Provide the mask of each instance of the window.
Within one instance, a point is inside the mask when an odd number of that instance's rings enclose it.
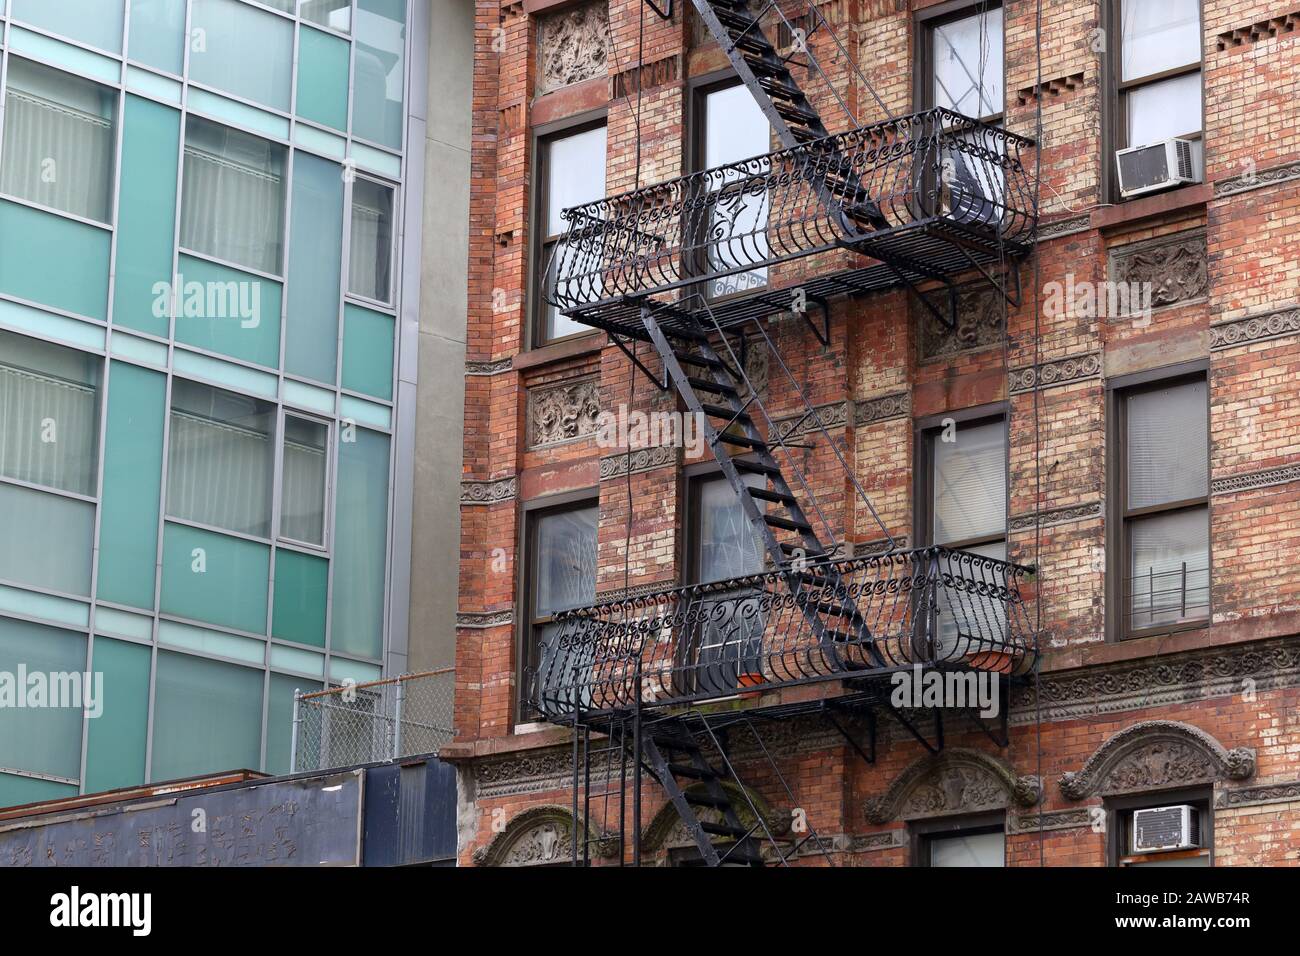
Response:
[[[59,36],[72,39],[112,53],[120,53],[122,48],[123,6],[122,0],[20,0],[13,0],[11,14],[16,21],[22,21]]]
[[[1189,138],[1195,142],[1196,166],[1202,168],[1202,90],[1201,71],[1202,49],[1199,0],[1118,0],[1119,30],[1110,32],[1119,38],[1117,87],[1119,107],[1115,132],[1115,149],[1146,145],[1173,137]]]
[[[406,0],[357,0],[355,30],[353,107],[352,122],[354,135],[374,143],[394,149],[401,149],[403,144],[406,25]]]
[[[1114,406],[1117,437],[1112,493],[1117,506],[1111,510],[1120,520],[1112,535],[1112,553],[1122,560],[1111,565],[1118,575],[1119,637],[1194,625],[1205,621],[1209,615],[1208,388],[1203,372],[1192,377],[1137,385],[1118,391]]]
[[[284,538],[323,547],[325,543],[325,522],[329,457],[329,425],[286,413],[285,417],[281,483],[280,535]]]
[[[976,823],[969,821],[955,823],[934,821],[914,825],[915,840],[913,860],[915,865],[929,867],[1005,867],[1005,830],[1002,822]]]
[[[925,429],[918,445],[924,458],[918,471],[920,482],[918,501],[922,502],[919,538],[928,543],[997,559],[1006,560],[1006,497],[1007,429],[1005,418],[980,417],[959,421],[949,417],[933,428]],[[938,597],[938,655],[948,658],[964,650],[955,644],[963,633],[980,633],[979,621],[967,628],[964,614],[978,614],[978,608],[946,607],[941,592]]]
[[[270,536],[271,490],[275,408],[266,402],[177,378],[172,387],[166,512],[169,516],[231,531],[266,538]]]
[[[4,124],[2,192],[90,220],[107,223],[111,220],[116,147],[115,124],[117,95],[111,89],[14,56],[9,62]]]
[[[723,475],[712,475],[693,481],[692,504],[694,508],[689,566],[692,583],[706,583],[761,573],[764,566],[763,550],[735,492]],[[758,476],[747,475],[747,479],[752,486],[762,486],[763,482]]]
[[[196,39],[190,46],[188,79],[285,112],[290,109],[293,56],[294,26],[292,22],[237,0],[193,0],[191,8],[191,30]]]
[[[0,330],[0,476],[87,496],[96,495],[98,456],[100,359],[86,353]]]
[[[1213,865],[1213,814],[1210,808],[1210,795],[1204,791],[1179,791],[1165,794],[1108,799],[1110,844],[1109,853],[1111,864],[1123,867],[1208,867]],[[1143,810],[1164,810],[1159,815],[1141,814]],[[1167,849],[1140,849],[1144,846],[1171,846]],[[1144,839],[1134,839],[1142,829]],[[1174,848],[1177,843],[1189,844],[1183,848]],[[1188,808],[1184,817],[1183,806]]]
[[[348,32],[351,27],[351,0],[299,0],[299,14],[304,20],[343,32]]]
[[[753,190],[754,178],[768,174],[771,164],[765,159],[738,169],[727,169],[721,176],[706,183],[708,218],[699,224],[707,230],[704,269],[711,277],[706,284],[706,296],[715,298],[767,286],[767,267],[740,272],[733,271],[769,255],[766,231],[772,198],[766,189]],[[695,126],[699,140],[696,145],[698,169],[708,169],[740,163],[771,151],[771,125],[744,84],[732,83],[703,89],[696,98],[699,119]],[[735,274],[715,276],[730,271]]]
[[[284,225],[285,187],[284,178],[286,147],[191,115],[187,118],[180,232],[181,247],[235,264],[274,274],[281,272]]]
[[[1000,124],[1004,110],[1003,16],[1000,5],[980,3],[953,16],[932,19],[925,23],[922,48],[921,99],[924,108],[942,107],[972,118]]]
[[[352,185],[352,210],[350,244],[349,291],[353,294],[384,303],[391,302],[390,278],[393,241],[393,188],[358,177]]]
[[[532,293],[537,321],[535,340],[538,345],[569,336],[592,331],[588,327],[563,315],[545,300],[556,274],[545,274],[544,270],[552,267],[552,257],[558,241],[564,236],[569,225],[560,217],[564,209],[601,199],[605,194],[606,128],[603,121],[598,125],[559,133],[539,141],[537,154],[539,193],[536,206],[535,225],[537,260],[534,267],[535,280]]]
[[[545,667],[553,671],[552,682],[567,687],[572,679],[561,675],[565,668],[582,668],[582,660],[560,661],[554,655],[564,653],[549,644],[562,628],[553,618],[558,611],[594,604],[596,588],[598,505],[589,500],[530,513],[527,518],[526,569],[527,616],[523,658],[524,668]]]

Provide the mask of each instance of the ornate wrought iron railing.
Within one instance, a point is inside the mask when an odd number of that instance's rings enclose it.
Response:
[[[632,708],[638,700],[643,708],[694,702],[774,687],[885,673],[915,664],[986,670],[1017,676],[1031,668],[1037,645],[1019,586],[1031,569],[977,554],[933,547],[809,566],[800,572],[785,568],[733,580],[679,588],[560,613],[559,626],[538,651],[538,665],[526,674],[529,703],[540,715],[553,719],[584,713]],[[845,607],[852,604],[866,625],[849,625]],[[820,587],[807,584],[809,578],[828,582]]]
[[[548,300],[563,311],[702,283],[710,296],[766,287],[768,266],[836,248],[853,248],[887,262],[893,247],[904,261],[916,247],[903,241],[905,235],[931,227],[956,241],[968,236],[1005,245],[1012,254],[1028,246],[1036,226],[1032,182],[1020,159],[1033,141],[944,109],[932,109],[674,179],[564,210],[567,231],[553,249],[548,268]]]

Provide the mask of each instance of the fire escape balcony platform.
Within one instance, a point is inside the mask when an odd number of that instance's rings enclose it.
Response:
[[[1019,587],[1032,569],[974,553],[931,547],[838,561],[778,568],[748,577],[678,588],[561,612],[526,676],[529,703],[539,716],[560,722],[618,712],[659,710],[765,690],[845,679],[859,696],[888,689],[888,675],[918,664],[928,668],[985,671],[1016,678],[1032,669],[1038,645]]]
[[[932,109],[695,173],[564,210],[565,231],[555,243],[548,262],[547,299],[564,314],[587,325],[632,338],[645,339],[641,307],[663,307],[661,325],[671,333],[676,312],[685,320],[707,309],[723,328],[791,309],[796,288],[808,302],[939,280],[945,282],[972,269],[999,271],[1004,261],[1025,255],[1033,245],[1037,221],[1031,177],[1020,160],[1033,141],[944,109]],[[827,265],[781,269],[782,263],[826,253]]]

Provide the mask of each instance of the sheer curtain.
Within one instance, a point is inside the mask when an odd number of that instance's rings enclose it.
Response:
[[[390,283],[392,244],[392,215],[393,193],[391,189],[359,178],[353,184],[349,284],[349,292],[386,303],[390,300]]]
[[[324,518],[327,465],[326,453],[328,429],[322,424],[306,422],[286,416],[282,471],[281,536],[318,545],[324,545]]]
[[[93,386],[65,380],[0,363],[0,448],[0,474],[20,480],[87,495],[94,494],[94,456],[98,427],[96,390]]]
[[[284,147],[192,116],[187,119],[181,223],[181,247],[272,274],[281,273],[284,211]]]
[[[115,94],[100,85],[13,57],[10,62],[5,110],[3,179],[0,189],[9,194],[85,218],[107,223],[110,217],[114,163],[114,132]]]

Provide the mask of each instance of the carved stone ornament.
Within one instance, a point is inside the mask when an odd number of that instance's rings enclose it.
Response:
[[[1210,783],[1224,779],[1241,780],[1253,775],[1255,768],[1255,751],[1249,748],[1226,749],[1207,733],[1192,725],[1171,721],[1142,721],[1114,734],[1089,757],[1080,771],[1064,773],[1059,781],[1060,791],[1070,800],[1080,800],[1095,794],[1105,795],[1129,793]]]
[[[572,842],[574,819],[569,809],[558,805],[545,805],[526,809],[515,816],[501,833],[496,835],[489,844],[474,851],[472,858],[475,865],[497,867],[518,867],[568,863],[572,861]],[[617,852],[618,840],[604,835],[592,847],[593,856],[608,857]],[[580,851],[584,836],[579,833]],[[593,837],[584,826],[583,831]]]
[[[529,390],[528,419],[529,447],[544,446],[582,437],[595,432],[600,412],[598,379],[589,378],[556,386]]]
[[[972,350],[1000,345],[1004,339],[1006,304],[996,289],[981,285],[958,289],[956,328],[951,330],[941,324],[929,309],[920,304],[913,306],[918,319],[918,349],[921,360],[930,360],[949,356]],[[949,314],[949,300],[946,291],[926,296],[932,305],[944,315]]]
[[[865,812],[867,822],[879,825],[898,819],[912,819],[1004,809],[1012,804],[1022,807],[1034,806],[1041,797],[1041,784],[1036,776],[1020,776],[1001,760],[979,751],[966,748],[949,748],[936,755],[920,758],[898,775],[885,793],[866,801]]]
[[[1204,297],[1208,294],[1207,241],[1204,231],[1195,231],[1112,248],[1109,253],[1110,279],[1117,283],[1147,285],[1151,287],[1151,308],[1157,308]]]
[[[542,94],[583,81],[606,75],[609,44],[608,5],[603,0],[564,9],[539,18],[537,30],[538,69],[537,93]]]

